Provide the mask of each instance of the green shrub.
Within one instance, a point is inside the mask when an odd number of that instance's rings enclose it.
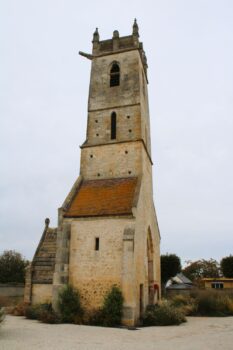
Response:
[[[117,286],[113,286],[109,292],[106,296],[104,300],[103,309],[102,307],[103,319],[103,325],[106,326],[111,327],[120,325],[123,311],[123,296],[121,291]]]
[[[80,302],[80,295],[78,291],[68,284],[61,292],[59,295],[58,306],[59,311],[61,315],[61,321],[65,323],[82,323],[84,312]]]
[[[164,301],[160,303],[160,304],[147,307],[145,314],[143,318],[143,325],[146,326],[159,326],[178,325],[182,323],[187,321],[184,314],[179,308],[175,308],[175,307],[171,305],[171,303],[167,301]]]
[[[0,325],[2,323],[5,317],[5,313],[3,308],[0,308]]]
[[[22,302],[18,303],[14,308],[13,306],[10,312],[8,312],[12,315],[17,316],[25,316],[26,309],[29,305],[27,304],[29,303]]]
[[[190,316],[194,314],[195,314],[197,306],[196,305],[195,299],[194,299],[187,295],[175,295],[170,301],[172,307],[177,308],[186,316]]]
[[[156,321],[156,317],[155,315],[158,308],[156,305],[148,305],[146,308],[146,310],[143,316],[143,326],[151,326],[155,325]]]
[[[182,311],[185,315],[196,316],[228,316],[233,315],[233,293],[227,293],[222,291],[206,290],[197,290],[190,293],[190,297],[188,296],[177,295],[171,299],[171,305],[177,308]]]
[[[173,296],[171,300],[171,302],[172,306],[176,307],[180,307],[181,306],[190,304],[191,298],[188,296],[183,295],[179,294],[178,294],[174,296]]]
[[[46,312],[52,312],[52,304],[50,303],[44,303],[40,304],[30,305],[26,307],[24,313],[25,313],[25,317],[29,319],[35,320],[39,320],[40,318],[41,313]]]
[[[194,316],[196,314],[197,306],[195,302],[193,302],[193,303],[181,306],[178,309],[186,316]]]
[[[25,317],[28,319],[37,320],[39,315],[40,309],[40,305],[29,305],[31,306],[27,306],[25,310]]]
[[[176,295],[171,300],[162,302],[157,306],[149,306],[146,311],[143,322],[144,325],[162,325],[179,324],[185,321],[185,316],[233,316],[233,297],[232,293],[225,293],[221,291],[205,290],[197,290],[190,293],[190,296]]]
[[[200,316],[217,316],[215,317],[222,316],[233,316],[233,298],[226,294],[218,291],[201,291],[203,292],[199,292],[196,296],[196,301],[197,307],[195,315]]]
[[[104,316],[103,311],[100,307],[99,309],[94,309],[86,313],[85,318],[85,319],[84,323],[89,325],[98,326],[103,326],[104,324]]]
[[[44,323],[53,324],[57,324],[61,322],[61,319],[59,315],[51,308],[50,310],[43,309],[39,312],[38,316],[38,320]]]
[[[102,308],[90,311],[87,319],[87,323],[91,325],[111,327],[119,326],[121,323],[122,314],[123,310],[123,298],[122,293],[118,287],[114,286],[113,286],[110,291],[106,294]]]

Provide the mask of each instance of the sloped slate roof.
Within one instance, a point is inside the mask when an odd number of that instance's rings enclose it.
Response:
[[[186,277],[183,273],[179,273],[175,276],[183,282],[183,283],[188,284],[193,284],[191,280]]]
[[[94,180],[86,180],[81,183],[76,194],[71,202],[71,204],[64,216],[67,217],[90,217],[94,216],[117,215],[123,215],[132,214],[133,201],[135,194],[137,182],[137,177],[131,177],[129,178],[108,179]]]

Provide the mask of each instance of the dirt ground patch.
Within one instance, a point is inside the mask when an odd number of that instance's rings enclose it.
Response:
[[[0,328],[0,350],[7,350],[74,350],[137,350],[145,349],[149,350],[153,349],[162,350],[196,350],[200,349],[205,350],[232,350],[233,338],[233,317],[219,318],[209,318],[189,317],[188,322],[179,326],[141,328],[137,330],[118,329],[72,325],[49,325],[26,319],[22,317],[7,316],[4,322]]]

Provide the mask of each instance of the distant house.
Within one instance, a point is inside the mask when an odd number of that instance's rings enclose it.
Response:
[[[166,285],[166,291],[167,295],[182,294],[188,294],[194,287],[194,286],[191,280],[189,280],[186,276],[181,273],[178,273],[177,275],[168,280],[167,284]]]
[[[218,278],[203,278],[202,280],[205,289],[216,289],[220,290],[222,289],[233,290],[233,278],[229,278],[222,277]]]

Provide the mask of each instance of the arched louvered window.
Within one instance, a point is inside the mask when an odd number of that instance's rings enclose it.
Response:
[[[113,64],[110,71],[110,87],[117,86],[121,85],[120,84],[120,68],[118,64],[117,63],[113,63]]]
[[[116,139],[116,114],[114,111],[111,115],[111,137],[112,141],[114,139]]]

